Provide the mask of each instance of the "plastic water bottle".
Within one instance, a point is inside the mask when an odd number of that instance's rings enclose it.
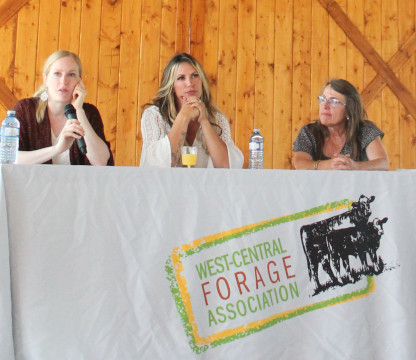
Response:
[[[253,134],[250,138],[249,145],[249,169],[263,169],[263,155],[264,143],[264,139],[260,133],[260,129],[254,129],[254,133]]]
[[[15,110],[7,110],[7,117],[3,120],[1,128],[0,137],[0,164],[15,164],[17,161],[17,154],[19,143],[20,123],[15,116]]]

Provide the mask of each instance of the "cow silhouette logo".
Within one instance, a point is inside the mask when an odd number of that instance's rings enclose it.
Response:
[[[351,204],[351,209],[342,213],[320,221],[302,226],[300,232],[303,249],[306,256],[310,281],[314,282],[315,287],[313,296],[332,287],[341,286],[358,281],[362,277],[366,275],[377,275],[383,272],[384,266],[382,258],[377,254],[380,244],[380,239],[384,232],[383,225],[387,222],[388,218],[369,220],[371,213],[370,204],[375,200],[374,196],[368,197],[361,195],[359,199]],[[353,267],[350,263],[353,258],[357,259]]]

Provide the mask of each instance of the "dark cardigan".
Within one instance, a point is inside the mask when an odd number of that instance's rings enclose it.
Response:
[[[37,123],[36,116],[36,104],[41,99],[33,97],[19,100],[13,108],[16,112],[16,116],[20,122],[20,127],[19,150],[24,151],[32,151],[52,146],[51,128],[47,110],[45,116],[41,123]],[[87,118],[95,132],[107,145],[110,152],[110,156],[106,165],[114,165],[114,161],[109,142],[106,141],[102,120],[97,108],[93,104],[84,103],[83,108]],[[70,163],[73,165],[90,165],[88,158],[80,152],[75,140],[70,149]],[[52,164],[52,159],[44,163],[47,164]]]

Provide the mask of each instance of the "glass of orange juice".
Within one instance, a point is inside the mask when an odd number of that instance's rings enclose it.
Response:
[[[182,165],[186,165],[189,169],[191,166],[195,166],[197,159],[197,147],[191,146],[182,146]]]

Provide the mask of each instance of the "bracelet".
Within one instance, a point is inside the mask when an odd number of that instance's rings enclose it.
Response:
[[[316,160],[318,161],[314,161],[313,164],[313,168],[314,170],[318,170],[318,166],[321,160]]]

